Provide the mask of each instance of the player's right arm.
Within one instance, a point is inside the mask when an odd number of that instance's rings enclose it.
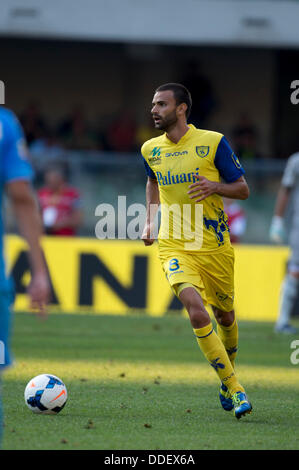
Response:
[[[42,233],[42,226],[38,206],[30,183],[32,176],[32,170],[26,158],[26,149],[22,130],[19,123],[12,113],[7,115],[5,119],[2,123],[3,127],[2,131],[4,136],[3,159],[3,181],[5,185],[5,189],[10,200],[15,214],[20,232],[27,242],[29,246],[29,256],[32,273],[31,283],[28,289],[28,293],[31,299],[32,307],[37,307],[42,315],[43,314],[45,305],[49,301],[50,291],[50,286],[46,264],[40,242],[40,237]]]
[[[142,147],[141,151],[143,158],[145,169],[147,175],[146,192],[146,220],[142,236],[142,241],[143,239],[145,245],[149,246],[153,244],[155,239],[155,226],[154,222],[160,203],[159,191],[158,184],[156,179],[156,175],[150,167],[145,157],[146,151],[146,143]]]
[[[155,227],[154,220],[160,204],[159,191],[157,180],[152,178],[148,176],[146,187],[146,221],[143,232],[142,237],[142,241],[143,239],[145,245],[148,246],[153,244],[155,239],[154,237]]]

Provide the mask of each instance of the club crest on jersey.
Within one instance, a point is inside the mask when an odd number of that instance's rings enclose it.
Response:
[[[209,153],[209,148],[210,150],[209,146],[196,146],[196,152],[198,156],[202,158],[206,157]]]

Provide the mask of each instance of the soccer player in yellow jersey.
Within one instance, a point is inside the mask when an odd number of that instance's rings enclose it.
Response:
[[[162,135],[149,140],[144,143],[141,150],[148,178],[146,186],[147,216],[142,238],[147,247],[154,242],[154,222],[158,206],[161,205],[161,224],[159,232],[159,255],[164,272],[171,287],[188,312],[191,324],[199,346],[206,358],[217,373],[221,383],[219,396],[221,404],[226,411],[234,410],[236,419],[251,412],[252,408],[244,389],[237,379],[235,371],[235,361],[238,344],[238,328],[233,308],[234,296],[234,253],[230,240],[226,214],[223,209],[222,196],[235,199],[246,199],[249,195],[249,189],[245,180],[243,168],[223,135],[217,132],[199,129],[187,123],[192,104],[190,93],[182,84],[168,83],[157,88],[153,100],[151,111],[156,129],[164,131]],[[217,323],[217,334],[214,330],[209,314],[205,307],[210,303]]]

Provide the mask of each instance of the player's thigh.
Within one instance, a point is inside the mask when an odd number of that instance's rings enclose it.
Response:
[[[221,312],[229,312],[233,310],[234,300],[234,251],[230,246],[228,249],[222,252],[208,255],[200,257],[199,263],[208,303],[217,308]]]
[[[162,267],[162,268],[169,283],[171,287],[177,284],[189,283],[195,286],[200,289],[204,288],[203,287],[203,283],[194,260],[190,255],[180,252],[162,252],[164,253],[159,255]]]

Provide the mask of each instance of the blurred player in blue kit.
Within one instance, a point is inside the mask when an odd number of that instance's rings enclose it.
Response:
[[[0,106],[0,190],[1,206],[3,202],[3,193],[5,192],[9,199],[13,208],[21,235],[25,238],[28,244],[31,273],[31,280],[28,290],[32,308],[37,308],[41,316],[45,314],[45,306],[49,299],[50,293],[50,286],[47,268],[40,242],[40,237],[42,233],[40,216],[38,206],[31,185],[33,171],[27,159],[27,151],[23,131],[16,117],[12,111]],[[0,343],[1,347],[0,372],[12,363],[9,342],[10,337],[11,317],[10,309],[14,298],[14,290],[12,280],[6,276],[3,248],[3,221],[0,215]],[[2,418],[0,424],[0,438],[2,434]]]

